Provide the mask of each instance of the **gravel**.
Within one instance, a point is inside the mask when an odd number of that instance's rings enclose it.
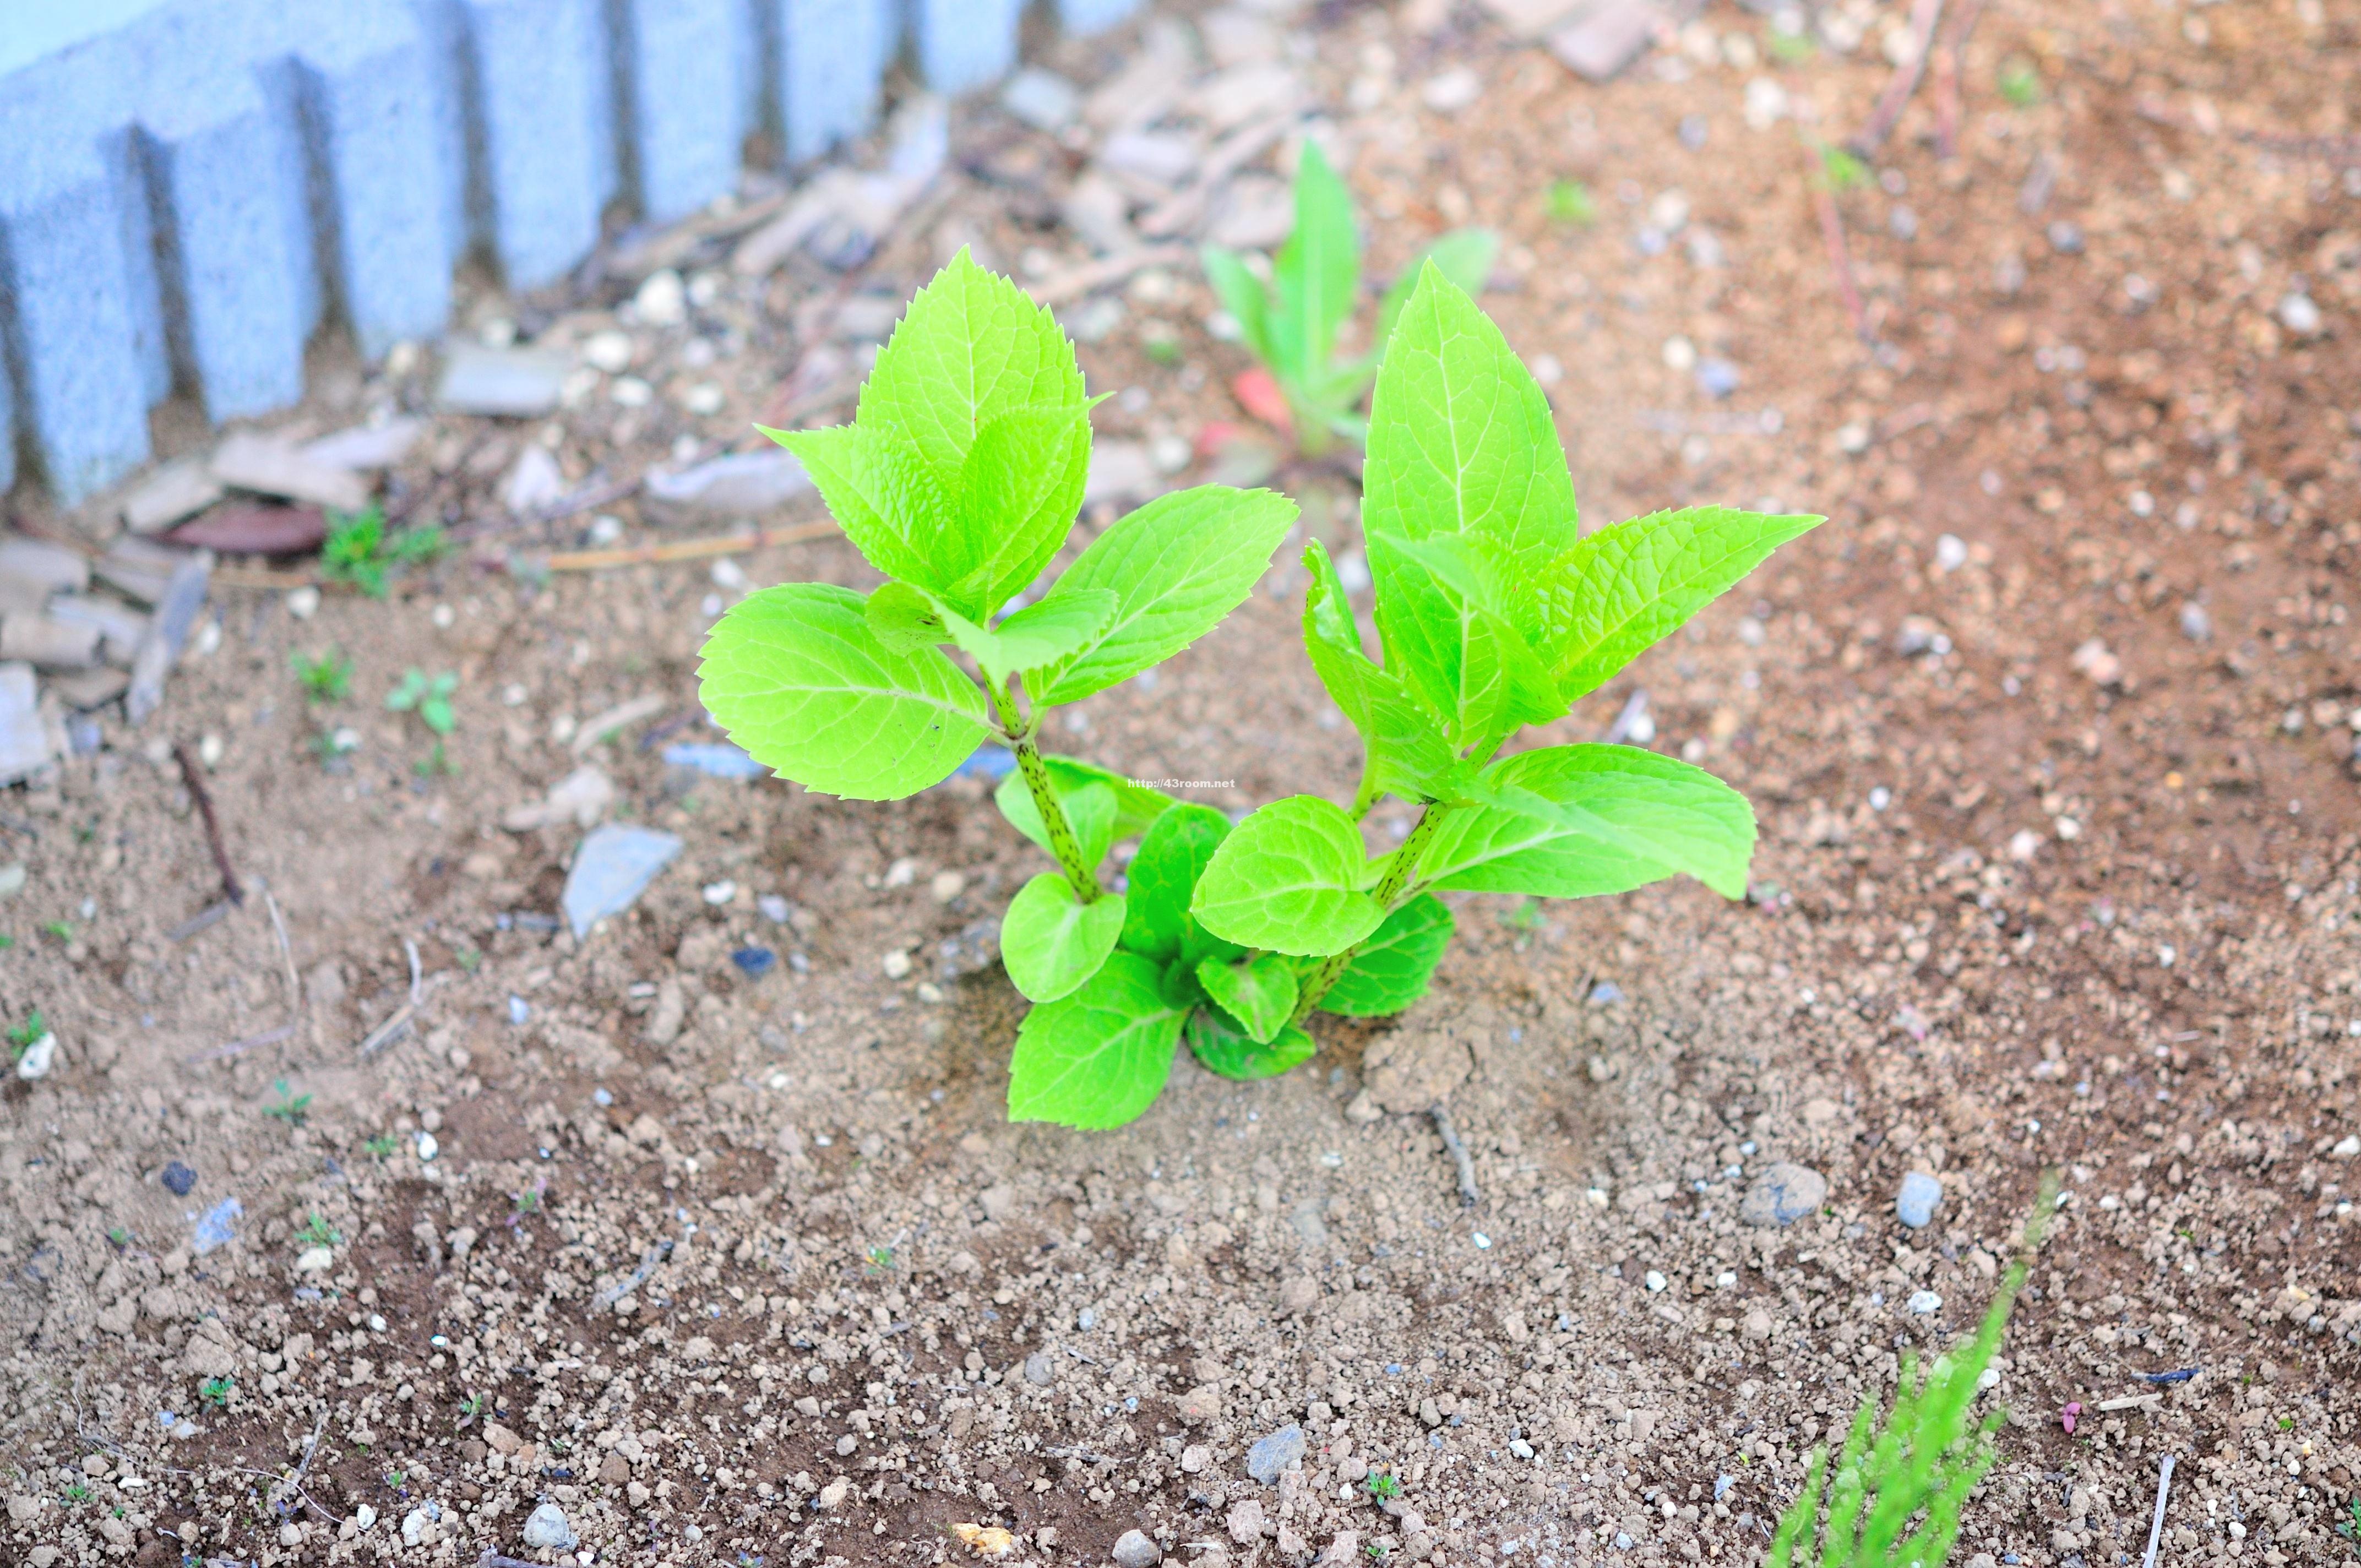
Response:
[[[1828,1183],[1819,1172],[1804,1166],[1784,1161],[1772,1164],[1752,1180],[1741,1204],[1741,1216],[1748,1224],[1762,1228],[1784,1227],[1816,1213],[1828,1195]]]
[[[1124,1533],[1117,1541],[1112,1550],[1112,1559],[1118,1568],[1148,1568],[1161,1560],[1162,1552],[1154,1541],[1139,1530],[1134,1529]]]
[[[523,1526],[522,1539],[526,1548],[539,1550],[567,1550],[576,1546],[577,1538],[562,1509],[555,1503],[543,1503],[534,1508]]]
[[[1256,1480],[1266,1485],[1275,1485],[1283,1472],[1304,1457],[1307,1444],[1305,1435],[1300,1425],[1291,1423],[1254,1442],[1248,1453],[1246,1463],[1247,1473]]]
[[[1919,1230],[1929,1224],[1943,1197],[1943,1189],[1939,1180],[1931,1174],[1913,1170],[1903,1177],[1896,1201],[1896,1212],[1903,1224]]]

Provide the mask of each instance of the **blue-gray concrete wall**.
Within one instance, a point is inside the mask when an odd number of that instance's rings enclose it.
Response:
[[[1015,64],[1022,0],[91,0],[88,37],[0,69],[0,488],[37,480],[69,505],[119,480],[148,458],[148,413],[169,396],[187,395],[214,420],[258,414],[300,399],[305,345],[323,329],[349,333],[366,356],[440,332],[450,310],[453,267],[472,251],[526,290],[557,280],[589,254],[611,209],[667,224],[734,188],[747,148],[768,144],[800,164],[873,127],[884,69],[903,49],[928,86],[952,93],[988,84]],[[1060,24],[1085,32],[1120,21],[1138,0],[1045,0]]]

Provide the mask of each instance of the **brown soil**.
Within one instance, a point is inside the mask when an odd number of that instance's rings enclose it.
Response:
[[[1812,1445],[1921,1349],[1972,1328],[2047,1165],[2070,1192],[1999,1363],[2000,1463],[1968,1511],[1963,1558],[2085,1568],[2138,1560],[2162,1455],[2179,1456],[2164,1561],[2349,1561],[2361,1410],[2361,812],[2355,793],[2361,162],[2349,126],[2361,30],[2346,7],[1993,6],[1966,50],[1957,157],[1937,159],[1938,83],[1921,89],[1867,186],[1837,196],[1873,345],[1848,329],[1792,123],[1748,127],[1747,80],[1775,76],[1823,137],[1857,124],[1885,78],[1877,11],[1855,53],[1741,70],[1700,58],[1768,28],[1730,10],[1605,90],[1448,6],[1320,7],[1295,25],[1388,269],[1448,222],[1491,222],[1510,238],[1491,306],[1513,342],[1563,367],[1552,395],[1593,518],[1703,499],[1825,510],[1832,520],[1540,742],[1593,737],[1644,687],[1663,748],[1707,763],[1752,795],[1765,826],[1752,898],[1731,906],[1686,883],[1581,905],[1467,896],[1434,993],[1395,1025],[1323,1027],[1321,1057],[1279,1081],[1238,1086],[1181,1062],[1152,1113],[1114,1135],[1005,1124],[1005,1058],[1021,1005],[978,943],[1035,859],[972,783],[870,806],[669,771],[651,740],[698,738],[692,661],[719,589],[700,564],[536,578],[502,554],[582,538],[495,533],[378,603],[336,594],[306,623],[274,591],[231,587],[149,731],[119,725],[0,818],[30,878],[12,902],[0,997],[56,1025],[61,1065],[0,1109],[6,1562],[473,1562],[554,1501],[601,1562],[929,1563],[966,1555],[953,1525],[1005,1526],[1016,1563],[1098,1562],[1134,1526],[1195,1563],[1388,1552],[1445,1563],[1755,1561]],[[1081,706],[1060,744],[1132,774],[1235,780],[1217,805],[1349,790],[1358,757],[1293,646],[1301,574],[1284,566],[1226,627],[1161,673]],[[548,438],[572,480],[741,431],[800,360],[833,275],[805,262],[644,342],[663,396],[636,412],[597,400],[542,430],[444,418],[393,494],[482,519],[516,440]],[[859,287],[898,299],[963,241],[1005,268],[1084,254],[1054,221],[1068,154],[975,105],[950,192],[866,265]],[[549,922],[577,830],[498,827],[579,761],[553,728],[649,693],[667,707],[596,749],[625,814],[683,833],[688,848],[631,913],[578,945]],[[1109,441],[1239,422],[1194,276],[1158,274],[1084,356]],[[262,898],[178,941],[218,884],[163,735],[225,742],[212,782],[237,868],[285,913],[301,1007]],[[451,775],[421,776],[425,732],[379,702],[408,664],[462,674]],[[1747,1183],[1783,1158],[1828,1177],[1825,1211],[1781,1231],[1740,1223]],[[692,419],[669,396],[687,337],[736,334],[726,411]],[[824,540],[743,558],[751,579],[872,580],[847,545]],[[482,305],[563,339],[607,323],[627,283],[584,300]],[[358,662],[352,700],[309,711],[288,661],[335,643]],[[1303,1465],[1274,1487],[1246,1478],[1246,1446],[1291,1421],[1312,1433]],[[1484,1198],[1465,1209],[1422,1096],[1444,1086]],[[418,1025],[365,1060],[354,1047],[408,997],[410,941],[425,976]],[[1934,1225],[1905,1231],[1893,1200],[1910,1169],[1944,1182]],[[1455,117],[1423,108],[1422,83],[1467,66],[1486,91]],[[1697,392],[1673,336],[1741,375],[1727,402]],[[1131,31],[1051,58],[1088,81],[1121,63]],[[234,1196],[239,1240],[196,1255],[193,1219]],[[1597,223],[1553,223],[1547,184],[1586,180]],[[2012,108],[1993,90],[2005,63],[2037,73],[2039,102]],[[343,723],[361,749],[324,769],[307,742]],[[1654,257],[1646,234],[1679,191],[1688,225]],[[1147,355],[1144,320],[1180,329],[1177,367]],[[789,960],[750,981],[729,955],[753,943]],[[2281,301],[2307,288],[2325,329],[2301,336]],[[334,1260],[296,1271],[314,1215]],[[1372,1465],[1400,1480],[1382,1512],[1361,1482]],[[355,397],[418,399],[421,383],[370,381]],[[278,1489],[319,1430],[300,1494]]]

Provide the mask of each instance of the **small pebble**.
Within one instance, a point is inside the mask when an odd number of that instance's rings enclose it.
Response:
[[[577,1544],[577,1539],[563,1510],[555,1503],[544,1503],[535,1508],[525,1522],[521,1538],[529,1550],[569,1550]]]
[[[1789,1225],[1815,1212],[1826,1200],[1828,1189],[1826,1178],[1813,1169],[1784,1160],[1769,1166],[1752,1181],[1741,1203],[1741,1218],[1747,1223],[1763,1228]]]
[[[1150,1568],[1160,1561],[1162,1553],[1155,1541],[1138,1529],[1133,1529],[1125,1532],[1116,1541],[1112,1552],[1112,1559],[1118,1568]]]
[[[1922,1289],[1915,1292],[1906,1299],[1906,1310],[1915,1315],[1931,1315],[1940,1310],[1943,1304],[1943,1297],[1934,1291]]]
[[[1051,1386],[1055,1380],[1055,1364],[1046,1353],[1037,1351],[1027,1357],[1023,1370],[1026,1382],[1033,1386],[1046,1387]]]
[[[1902,1180],[1896,1201],[1896,1212],[1903,1223],[1914,1229],[1923,1228],[1931,1223],[1935,1210],[1943,1199],[1943,1190],[1938,1179],[1931,1174],[1914,1171],[1906,1174]]]
[[[1306,1451],[1306,1438],[1300,1425],[1291,1423],[1254,1442],[1246,1460],[1248,1473],[1256,1481],[1273,1486],[1288,1467],[1302,1459]]]
[[[732,963],[749,978],[760,978],[774,968],[778,960],[775,952],[766,948],[749,946],[734,950],[731,955]]]
[[[1643,1282],[1646,1289],[1653,1293],[1660,1293],[1668,1288],[1668,1281],[1665,1276],[1657,1270],[1650,1270],[1645,1274]]]
[[[896,980],[905,978],[910,973],[912,962],[906,951],[897,949],[885,954],[882,961],[882,968],[887,978]]]
[[[164,1187],[175,1196],[185,1197],[192,1191],[197,1179],[197,1174],[192,1168],[177,1160],[169,1163],[160,1173],[159,1179]]]
[[[418,1157],[422,1163],[432,1162],[439,1153],[439,1143],[432,1132],[421,1131],[416,1136],[416,1149]]]

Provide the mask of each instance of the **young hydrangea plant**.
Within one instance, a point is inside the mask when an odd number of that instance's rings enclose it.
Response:
[[[1396,280],[1381,302],[1370,347],[1360,356],[1340,358],[1334,350],[1339,332],[1351,315],[1359,285],[1359,245],[1350,194],[1314,142],[1302,142],[1294,186],[1295,225],[1271,264],[1268,287],[1239,255],[1216,246],[1205,246],[1201,258],[1208,280],[1238,325],[1242,341],[1269,372],[1286,401],[1300,451],[1310,456],[1324,451],[1333,437],[1365,440],[1367,423],[1354,412],[1369,389],[1422,266],[1430,261],[1470,291],[1480,291],[1497,255],[1497,236],[1481,229],[1457,230],[1440,238]]]
[[[747,597],[715,625],[701,653],[701,696],[716,721],[757,761],[813,791],[856,799],[902,799],[942,781],[988,741],[1005,744],[1016,765],[996,797],[1005,816],[1058,861],[1018,892],[1003,922],[1002,952],[1012,981],[1034,1003],[1056,1003],[1100,976],[1132,922],[1162,918],[1161,908],[1106,887],[1098,872],[1116,841],[1141,834],[1174,806],[1168,797],[1090,764],[1041,752],[1045,714],[1127,680],[1193,643],[1250,594],[1296,517],[1295,504],[1278,494],[1208,485],[1167,495],[1114,522],[1033,602],[1018,605],[1065,544],[1081,506],[1091,451],[1090,408],[1072,345],[1050,315],[962,252],[915,297],[862,390],[854,422],[828,430],[763,433],[800,457],[846,536],[887,582],[868,595],[829,584],[788,583]]]
[[[1523,726],[1550,723],[1819,519],[1702,507],[1659,512],[1581,534],[1568,471],[1543,390],[1474,302],[1430,263],[1401,313],[1374,390],[1363,513],[1382,662],[1371,660],[1333,564],[1316,541],[1305,550],[1304,642],[1318,678],[1365,740],[1364,775],[1350,807],[1305,795],[1266,805],[1237,825],[1169,812],[1142,845],[1134,877],[1143,877],[1160,841],[1191,820],[1194,883],[1178,969],[1154,992],[1189,1015],[1189,1038],[1207,1065],[1240,1077],[1277,1072],[1312,1054],[1304,1022],[1316,1008],[1355,1016],[1395,1014],[1422,996],[1454,930],[1440,893],[1456,890],[1552,897],[1611,894],[1685,872],[1733,900],[1743,895],[1756,828],[1745,796],[1700,769],[1642,749],[1597,743],[1499,753]],[[1397,849],[1373,858],[1365,850],[1360,820],[1388,793],[1416,806],[1418,817]]]

